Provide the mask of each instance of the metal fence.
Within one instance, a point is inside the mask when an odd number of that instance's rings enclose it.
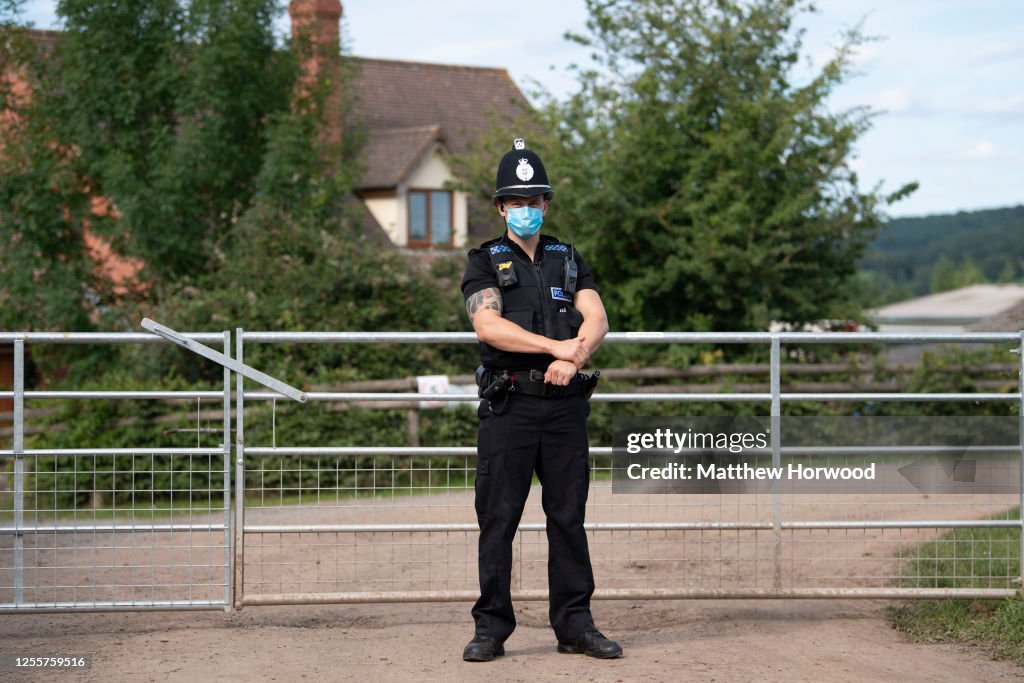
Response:
[[[225,369],[222,387],[208,391],[25,391],[25,347],[58,344],[158,344],[164,341],[150,334],[49,333],[1,334],[0,343],[13,343],[14,390],[0,393],[0,397],[13,399],[12,449],[0,451],[0,468],[12,461],[10,491],[0,494],[0,611],[227,609],[231,606],[230,449],[231,376]],[[26,404],[70,400],[83,401],[81,411],[104,401],[187,401],[197,407],[218,405],[222,414],[221,443],[215,447],[173,448],[105,448],[103,443],[84,443],[73,449],[25,449]],[[193,340],[224,344],[225,353],[230,353],[230,336],[225,334],[193,334]]]
[[[1013,511],[1021,495],[994,494],[942,496],[919,494],[837,495],[728,494],[690,496],[612,493],[609,465],[594,467],[587,517],[599,599],[801,597],[931,597],[955,595],[988,598],[1016,596],[1022,578],[1017,563],[1021,523]],[[240,416],[236,448],[236,494],[236,605],[405,601],[469,601],[477,596],[476,525],[472,499],[475,448],[369,448],[245,443]],[[783,345],[889,343],[992,343],[1022,345],[1023,334],[735,333],[610,333],[605,343],[684,344],[768,344],[772,382],[768,393],[598,393],[593,402],[750,402],[764,407],[772,419],[772,464],[783,463],[778,425],[784,401],[1024,401],[1024,387],[1013,376],[1014,393],[783,393],[780,372]],[[514,596],[518,599],[546,599],[546,543],[543,516],[535,493],[529,502],[515,543]],[[277,333],[236,331],[236,355],[241,360],[246,344],[476,343],[473,334],[351,333]],[[445,400],[477,403],[476,394],[360,393],[308,393],[310,402]],[[236,414],[243,416],[245,402],[275,400],[273,393],[243,390],[239,380]],[[591,448],[597,463],[609,463],[611,447]],[[300,475],[306,484],[284,491],[277,482]],[[946,566],[957,586],[951,587],[938,567]],[[978,559],[1001,559],[982,572]],[[1010,529],[1010,534],[985,534],[993,529]],[[1012,476],[1021,477],[1019,461]]]
[[[225,368],[223,386],[210,391],[24,391],[24,345],[78,343],[150,344],[164,341],[148,334],[2,334],[0,342],[15,345],[14,389],[0,396],[13,399],[13,449],[0,451],[0,471],[9,471],[14,485],[0,508],[0,611],[91,609],[227,609],[266,604],[475,600],[477,594],[476,527],[473,494],[475,447],[368,447],[277,443],[277,393],[245,387],[242,375],[235,374],[233,439],[231,373]],[[1021,494],[925,495],[753,494],[669,495],[612,493],[611,447],[592,447],[594,462],[587,526],[600,599],[812,597],[1010,597],[1020,590]],[[978,343],[1024,347],[1024,332],[977,334],[781,333],[612,333],[608,344],[758,344],[770,347],[770,391],[749,393],[597,393],[594,403],[652,402],[683,403],[751,403],[777,427],[784,402],[997,401],[1024,405],[1024,379],[1007,377],[1013,393],[819,393],[782,391],[782,349],[787,345],[839,344]],[[188,400],[222,407],[222,442],[216,448],[112,449],[97,443],[57,452],[25,449],[25,403],[57,399],[92,401]],[[300,333],[238,331],[234,335],[234,360],[243,362],[247,344],[476,344],[470,333]],[[532,494],[515,542],[514,595],[519,600],[547,599],[546,538],[537,494]],[[475,407],[476,394],[309,392],[309,403],[444,401]],[[269,420],[270,443],[247,443],[246,421]],[[188,335],[194,341],[223,344],[224,356],[231,356],[230,336],[226,333]],[[195,475],[160,489],[146,483],[185,470]],[[777,428],[772,428],[772,464],[786,462]],[[1013,477],[1022,478],[1023,441]],[[98,510],[90,501],[98,495],[111,505]]]

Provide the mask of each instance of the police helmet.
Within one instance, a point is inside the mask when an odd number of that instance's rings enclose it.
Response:
[[[514,149],[503,156],[499,163],[496,175],[495,192],[492,198],[496,203],[502,196],[533,197],[537,195],[553,193],[543,164],[539,156],[533,151],[526,149],[524,140],[518,137],[514,142]]]

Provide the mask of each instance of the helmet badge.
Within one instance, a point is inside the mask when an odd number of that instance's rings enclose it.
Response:
[[[517,177],[521,180],[525,182],[529,181],[534,176],[534,170],[526,158],[521,158],[515,172]]]

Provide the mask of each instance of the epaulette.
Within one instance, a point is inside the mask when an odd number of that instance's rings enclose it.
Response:
[[[471,249],[467,254],[471,256],[478,253],[490,253],[490,247],[501,242],[502,238],[500,235],[499,237],[488,240],[477,247]]]
[[[504,236],[500,236],[486,241],[469,251],[470,255],[483,252],[492,255],[504,252],[511,252],[513,248],[504,242]],[[540,240],[543,251],[556,251],[568,254],[570,250],[570,245],[561,242],[557,237],[549,235],[541,235]]]

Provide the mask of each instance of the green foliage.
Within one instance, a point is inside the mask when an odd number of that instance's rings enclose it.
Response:
[[[60,42],[55,63],[67,65],[59,75],[44,62],[29,62],[40,72],[39,85],[60,75],[62,87],[24,109],[31,135],[10,136],[26,149],[20,185],[5,175],[0,186],[19,202],[29,190],[41,194],[34,204],[52,220],[36,235],[20,223],[12,230],[45,263],[59,264],[71,283],[87,282],[93,265],[84,255],[82,233],[86,224],[127,253],[142,254],[151,270],[145,302],[119,301],[113,312],[132,328],[145,315],[182,330],[467,330],[458,284],[463,259],[441,260],[430,266],[410,261],[391,248],[367,242],[362,232],[360,207],[350,196],[360,170],[355,160],[361,137],[349,133],[339,145],[323,134],[328,115],[337,112],[333,74],[302,90],[289,106],[268,106],[292,91],[269,77],[288,74],[295,58],[270,53],[257,3],[195,2],[187,6],[164,2],[144,12],[132,5],[63,3],[72,36]],[[293,384],[328,386],[353,379],[470,372],[477,362],[471,346],[411,345],[247,345],[246,361]],[[83,459],[40,459],[35,475],[44,507],[80,508],[90,504],[91,491],[102,491],[105,504],[123,504],[133,490],[155,499],[177,498],[192,484],[202,499],[218,486],[218,467],[170,457],[96,456]],[[292,406],[251,403],[247,435],[254,444],[402,444],[408,440],[405,412],[351,409],[339,414],[322,405]],[[188,410],[158,402],[72,402],[48,420],[58,427],[32,439],[34,448],[194,446],[190,436],[168,435],[153,420],[182,413],[181,426],[189,427]],[[217,387],[223,370],[173,346],[119,346],[112,354],[72,360],[66,388],[82,389],[81,376],[103,389]],[[307,457],[262,463],[280,475],[275,485],[283,492],[305,486],[312,476],[330,487],[349,485],[338,469],[371,464],[367,458],[345,458],[331,464]],[[92,296],[89,306],[64,292],[78,318],[56,316],[54,306],[27,305],[4,324],[22,330],[34,324],[82,330],[110,293]],[[419,435],[423,443],[473,442],[472,411],[443,411],[423,419]],[[139,42],[124,53],[96,55],[96,65],[86,59],[102,40],[84,28],[94,21],[106,22],[104,31],[139,29]],[[89,212],[92,193],[112,195],[120,217],[103,225]],[[115,97],[118,79],[107,77],[98,92],[80,93],[101,67],[125,70],[123,97]],[[43,196],[58,163],[66,164],[69,191]],[[11,293],[55,293],[27,278]],[[12,202],[10,214],[23,223],[33,219]],[[53,145],[54,131],[74,140],[74,145]],[[233,93],[220,79],[245,82]],[[299,58],[310,46],[299,40],[294,48]],[[69,224],[63,234],[53,229],[57,219]],[[412,482],[415,466],[401,476]],[[63,205],[80,211],[53,211]],[[202,438],[219,443],[219,434]]]
[[[906,393],[978,393],[984,391],[1013,392],[1017,386],[1017,377],[1012,375],[1005,377],[1005,386],[999,389],[981,389],[969,372],[970,368],[986,364],[1014,362],[1016,357],[1009,354],[1006,346],[993,346],[985,348],[950,348],[937,351],[926,351],[921,356],[905,387]],[[998,402],[988,401],[931,402],[917,404],[908,402],[874,404],[865,408],[868,414],[887,415],[978,416],[1009,416],[1017,414],[1020,405],[1012,401]]]
[[[28,34],[14,23],[20,1],[0,4],[0,68],[6,77],[0,80],[0,241],[5,245],[0,254],[0,329],[25,329],[59,327],[66,329],[88,329],[90,323],[85,302],[106,296],[105,283],[94,275],[92,262],[87,258],[83,232],[88,222],[100,222],[91,215],[89,194],[83,182],[79,160],[70,149],[56,144],[49,132],[60,123],[51,113],[33,106],[8,75],[17,75],[28,84],[37,84],[41,77],[36,46]]]
[[[845,288],[860,254],[880,223],[882,206],[914,188],[910,185],[888,198],[860,191],[848,162],[857,139],[868,127],[870,114],[862,109],[830,114],[826,100],[849,74],[850,55],[864,39],[854,31],[818,75],[805,84],[794,84],[793,69],[801,54],[800,35],[791,28],[804,3],[793,0],[765,0],[749,3],[696,0],[646,0],[642,2],[589,2],[588,34],[573,39],[594,50],[595,68],[580,72],[580,90],[565,103],[551,103],[545,112],[556,141],[541,151],[557,182],[555,221],[564,221],[597,273],[614,329],[765,330],[771,320],[802,322],[859,315]]]
[[[961,264],[969,260],[981,274],[971,276],[972,281],[1013,282],[1024,278],[1024,246],[1019,237],[1024,229],[1024,205],[1007,208],[913,218],[901,218],[890,221],[866,250],[860,265],[861,269],[884,282],[901,287],[908,298],[959,286],[955,257]],[[886,296],[881,303],[899,300],[894,296]]]
[[[86,232],[102,237],[118,254],[139,257],[144,265],[143,278],[150,286],[161,286],[185,274],[197,275],[208,268],[213,245],[229,233],[252,199],[266,149],[268,123],[287,110],[298,68],[292,54],[274,45],[273,22],[281,10],[276,1],[164,0],[149,4],[63,0],[57,7],[66,29],[52,35],[53,52],[43,49],[16,27],[3,26],[1,67],[19,71],[31,87],[31,98],[3,96],[0,132],[0,236],[9,247],[0,256],[4,285],[0,290],[0,326],[9,329],[84,329],[124,325],[117,311],[128,293],[115,291],[99,272],[87,249]],[[95,210],[93,197],[105,197],[107,210]]]
[[[223,488],[223,459],[222,455],[88,455],[80,456],[36,457],[30,463],[28,491],[34,491],[33,508],[59,516],[90,509],[95,505],[161,510],[176,501],[216,501]],[[49,428],[29,439],[29,448],[114,448],[137,449],[197,447],[216,448],[222,443],[221,416],[198,418],[196,410],[219,412],[220,400],[187,403],[159,401],[58,401],[59,412],[38,420]],[[325,497],[357,495],[356,490],[440,486],[439,473],[450,471],[451,481],[464,484],[467,474],[465,458],[412,458],[392,456],[361,455],[340,457],[272,456],[247,461],[246,494],[262,498],[289,498],[311,492]],[[245,427],[247,444],[259,446],[395,446],[409,443],[406,409],[383,410],[315,403],[303,405],[283,401],[247,401]],[[474,445],[476,430],[476,412],[465,406],[421,412],[419,435],[422,446]],[[221,389],[217,384],[189,382],[172,374],[156,385],[140,378],[136,367],[128,366],[106,372],[79,388],[86,389],[150,390]],[[197,436],[191,430],[198,426],[211,431]],[[151,356],[157,347],[148,347]]]
[[[932,293],[951,290],[956,288],[957,275],[955,262],[944,253],[936,263],[931,275],[930,290]]]
[[[436,479],[440,472],[449,472],[460,481],[465,479],[466,459],[450,457],[414,457],[387,455],[359,455],[342,457],[288,456],[261,457],[246,474],[246,495],[262,497],[287,497],[299,495],[304,491],[327,497],[361,495],[372,489],[390,490],[444,484]],[[371,410],[350,406],[338,413],[324,404],[298,405],[279,401],[276,406],[264,404],[247,415],[246,438],[249,443],[263,445],[279,444],[378,447],[408,444],[406,409]],[[420,443],[425,446],[474,445],[476,433],[476,412],[463,407],[420,411]]]
[[[368,330],[467,329],[450,264],[413,268],[394,251],[370,243],[362,236],[360,207],[350,196],[361,167],[355,161],[361,136],[347,133],[339,146],[322,134],[331,114],[344,114],[335,75],[324,69],[318,82],[295,90],[296,64],[309,54],[309,41],[297,40],[291,52],[275,48],[271,24],[281,8],[273,1],[166,0],[150,5],[66,0],[58,7],[68,30],[56,35],[53,55],[23,59],[36,91],[32,101],[18,110],[19,126],[10,132],[0,187],[4,230],[12,242],[0,261],[0,271],[13,277],[0,288],[4,329],[132,327],[145,315],[183,329]],[[394,349],[340,347],[253,357],[303,382],[343,366],[352,377],[441,371],[455,363],[462,372],[472,367],[471,354],[410,346]],[[120,253],[141,256],[146,268],[145,301],[115,300],[115,291],[95,271],[84,244],[85,228],[110,240]],[[167,348],[156,360],[127,348],[121,356],[144,376],[157,380],[169,366],[190,380],[216,376],[217,369],[182,360],[181,352]],[[93,195],[109,197],[117,219],[90,213]],[[108,50],[126,35],[135,37],[122,50]]]
[[[266,146],[265,127],[269,116],[286,110],[297,70],[290,53],[275,47],[273,24],[281,9],[276,0],[190,0],[161,0],[148,4],[62,0],[57,7],[65,26],[49,63],[49,77],[38,94],[39,106],[55,113],[59,140],[79,150],[94,191],[109,198],[120,215],[116,230],[107,232],[123,253],[141,257],[156,279],[201,271],[212,243],[228,229],[249,201]]]
[[[985,276],[969,256],[965,256],[958,264],[949,257],[943,253],[939,258],[931,275],[930,292],[935,293],[953,290],[975,284],[987,282]]]
[[[1003,268],[995,281],[1001,284],[1016,282],[1018,270],[1012,260],[1007,259],[1004,264]]]
[[[230,236],[221,241],[213,251],[212,268],[198,277],[182,278],[160,291],[157,317],[176,329],[220,329],[238,327],[250,330],[363,331],[465,330],[461,299],[448,262],[442,261],[432,268],[413,265],[396,251],[371,244],[362,232],[357,207],[346,199],[351,176],[327,172],[319,163],[346,168],[349,164],[346,149],[334,161],[317,155],[317,126],[305,123],[310,117],[291,113],[272,124],[267,156],[256,183],[260,190],[252,206],[241,215]],[[246,361],[297,383],[470,371],[475,366],[467,346],[448,348],[435,345],[320,345],[291,347],[248,347]],[[179,365],[184,375],[196,378],[195,371]]]
[[[223,468],[220,456],[144,455],[98,455],[38,457],[31,460],[29,490],[36,492],[35,508],[58,514],[63,511],[87,508],[97,503],[120,506],[159,501],[207,499],[223,487]],[[119,448],[218,447],[222,440],[220,433],[186,436],[173,433],[176,429],[196,427],[195,404],[191,410],[159,401],[93,400],[47,402],[60,410],[40,422],[53,426],[29,440],[29,448]],[[153,385],[146,379],[140,379],[130,366],[114,366],[102,374],[78,384],[80,390],[153,390]],[[191,387],[186,381],[173,375],[164,378],[160,388],[167,390],[184,390]],[[219,406],[207,402],[198,406],[205,410]],[[172,416],[172,421],[152,422],[162,416]],[[219,422],[204,427],[220,428]]]
[[[914,642],[932,643],[943,642],[957,642],[975,646],[999,658],[1007,658],[1024,664],[1024,601],[1014,598],[997,602],[960,600],[922,601],[889,608],[889,618],[894,627],[907,633]]]
[[[6,27],[16,24],[25,2],[25,0],[0,0],[0,27]]]
[[[356,134],[335,150],[320,137],[330,94],[326,84],[289,106],[295,58],[274,51],[269,26],[276,8],[269,2],[162,1],[149,5],[65,0],[60,6],[69,30],[50,62],[25,60],[40,97],[27,106],[5,99],[20,117],[16,127],[4,130],[0,206],[6,249],[0,257],[0,328],[135,325],[143,314],[182,330],[468,330],[457,285],[465,261],[459,256],[426,267],[366,241],[350,191],[358,174]],[[591,36],[577,38],[602,53],[601,71],[582,72],[578,95],[516,125],[544,156],[558,191],[550,232],[578,243],[596,272],[614,324],[619,329],[757,329],[774,319],[796,322],[856,314],[848,278],[857,254],[874,229],[884,197],[860,193],[845,160],[868,120],[866,111],[828,114],[823,104],[844,77],[856,34],[812,82],[795,87],[790,72],[801,46],[789,30],[798,2],[648,2],[591,2]],[[348,380],[470,371],[478,362],[472,345],[248,345],[244,360],[297,386],[329,386]],[[107,490],[115,503],[140,485],[156,500],[195,486],[202,498],[223,483],[211,462],[97,456],[84,461],[38,459],[36,486],[53,494],[53,506],[85,506],[89,490]],[[245,430],[250,445],[396,445],[408,442],[405,411],[251,402]],[[32,447],[147,447],[193,445],[193,438],[166,434],[148,421],[177,410],[158,402],[72,402],[52,420],[68,427],[35,437]],[[76,361],[70,377],[89,376],[96,388],[217,387],[222,370],[170,345],[119,348],[116,355]],[[290,496],[317,487],[363,486],[366,482],[340,472],[358,466],[376,487],[415,482],[424,460],[404,460],[398,469],[369,458],[267,458],[245,486]],[[151,284],[145,304],[132,308],[96,277],[82,241],[86,227],[146,261]],[[612,414],[755,414],[755,404],[594,404],[591,436],[594,443],[609,443]],[[422,411],[419,438],[422,445],[472,445],[477,425],[473,410]],[[601,365],[642,365],[661,358],[684,368],[716,354],[712,348],[644,346],[603,348]],[[462,160],[466,186],[486,198],[493,188],[493,164],[512,138],[509,121],[495,121],[504,131],[486,151]],[[935,361],[915,380],[921,388],[941,381],[965,387],[946,362]],[[92,195],[111,196],[119,218],[91,214]],[[787,404],[788,415],[828,412],[828,406]],[[465,463],[439,459],[434,464],[465,474]],[[126,50],[109,51],[125,34],[138,37]]]
[[[941,538],[916,547],[902,569],[903,583],[907,587],[942,588],[1014,588],[1020,580],[1020,530],[1013,528],[994,529],[960,529],[949,532]],[[922,601],[889,608],[889,618],[895,627],[906,632],[917,642],[964,642],[983,648],[998,656],[1024,661],[1024,602],[1017,598],[996,602],[957,600]],[[1016,509],[1007,512],[1003,519],[1019,519],[1020,510]]]
[[[0,128],[0,238],[6,245],[0,255],[0,274],[4,283],[0,290],[0,329],[90,329],[88,302],[103,299],[108,295],[107,283],[95,275],[93,262],[88,258],[84,236],[85,224],[98,222],[90,214],[90,199],[81,181],[77,160],[63,148],[52,145],[48,139],[36,133],[39,127],[49,125],[41,115],[34,113],[16,124]]]
[[[885,275],[874,271],[859,270],[849,282],[849,295],[851,300],[859,303],[860,307],[864,309],[880,306],[897,301],[913,298],[914,294],[908,285],[904,283],[896,283]]]
[[[1019,577],[1019,562],[1020,530],[1007,528],[993,529],[958,529],[945,534],[942,539],[920,545],[913,552],[903,573],[903,584],[909,587],[952,588],[1010,588]]]

